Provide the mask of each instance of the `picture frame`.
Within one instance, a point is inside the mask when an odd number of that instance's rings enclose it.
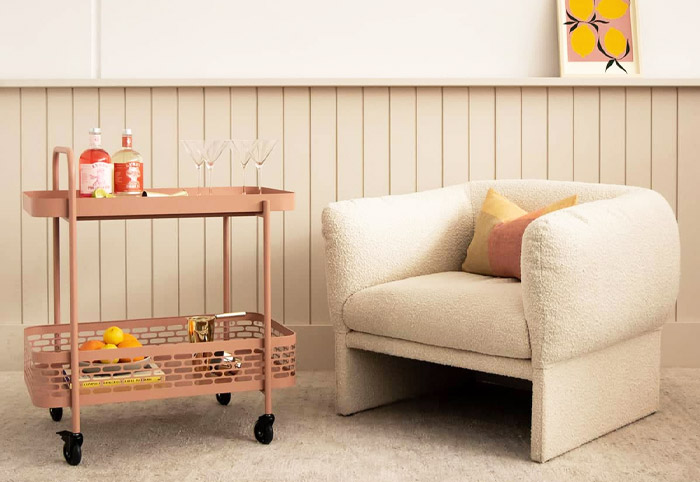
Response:
[[[560,61],[560,73],[561,77],[572,76],[636,76],[641,75],[640,48],[638,26],[638,0],[557,0],[557,27]]]

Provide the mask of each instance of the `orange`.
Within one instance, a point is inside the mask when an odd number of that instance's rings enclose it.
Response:
[[[103,337],[103,341],[107,344],[117,345],[124,340],[124,336],[123,332],[118,326],[112,326],[105,330]]]
[[[124,332],[123,335],[123,342],[130,340],[137,341],[137,338],[133,335],[129,333]]]
[[[134,338],[134,340],[126,339],[119,344],[117,348],[125,348],[140,347],[142,346],[140,342]],[[119,363],[127,363],[132,362],[133,359],[126,358],[119,359]],[[140,357],[135,357],[133,360],[135,362],[143,360],[145,358],[142,356]]]
[[[79,347],[79,351],[94,350],[100,349],[105,346],[104,345],[103,341],[97,340],[88,340]]]

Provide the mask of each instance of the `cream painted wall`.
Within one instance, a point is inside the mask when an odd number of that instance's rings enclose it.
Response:
[[[3,0],[0,33],[0,78],[210,78],[269,77],[521,77],[558,75],[555,27],[555,0],[512,0],[490,1],[438,0],[362,0],[335,2],[324,0],[118,0],[33,0]],[[639,0],[643,75],[663,77],[700,77],[700,43],[693,24],[700,15],[700,3],[695,0]]]

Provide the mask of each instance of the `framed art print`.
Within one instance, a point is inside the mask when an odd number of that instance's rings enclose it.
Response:
[[[560,61],[560,71],[562,76],[592,75],[597,76],[613,76],[640,75],[640,67],[636,0],[557,0],[558,4],[557,12]]]

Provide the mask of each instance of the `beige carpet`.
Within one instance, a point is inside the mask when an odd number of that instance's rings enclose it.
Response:
[[[662,411],[542,465],[529,461],[530,396],[528,392],[485,384],[471,384],[462,391],[408,401],[343,418],[333,413],[334,380],[332,372],[300,373],[297,387],[275,392],[274,411],[277,416],[274,441],[267,447],[255,442],[251,427],[262,411],[262,396],[258,393],[235,394],[229,407],[220,407],[213,396],[84,408],[82,421],[85,440],[82,465],[73,468],[64,463],[56,430],[69,428],[70,410],[65,410],[63,422],[54,423],[46,410],[31,407],[20,372],[0,372],[1,400],[0,480],[124,481],[369,480],[592,481],[700,480],[700,369],[667,369],[662,374]]]

